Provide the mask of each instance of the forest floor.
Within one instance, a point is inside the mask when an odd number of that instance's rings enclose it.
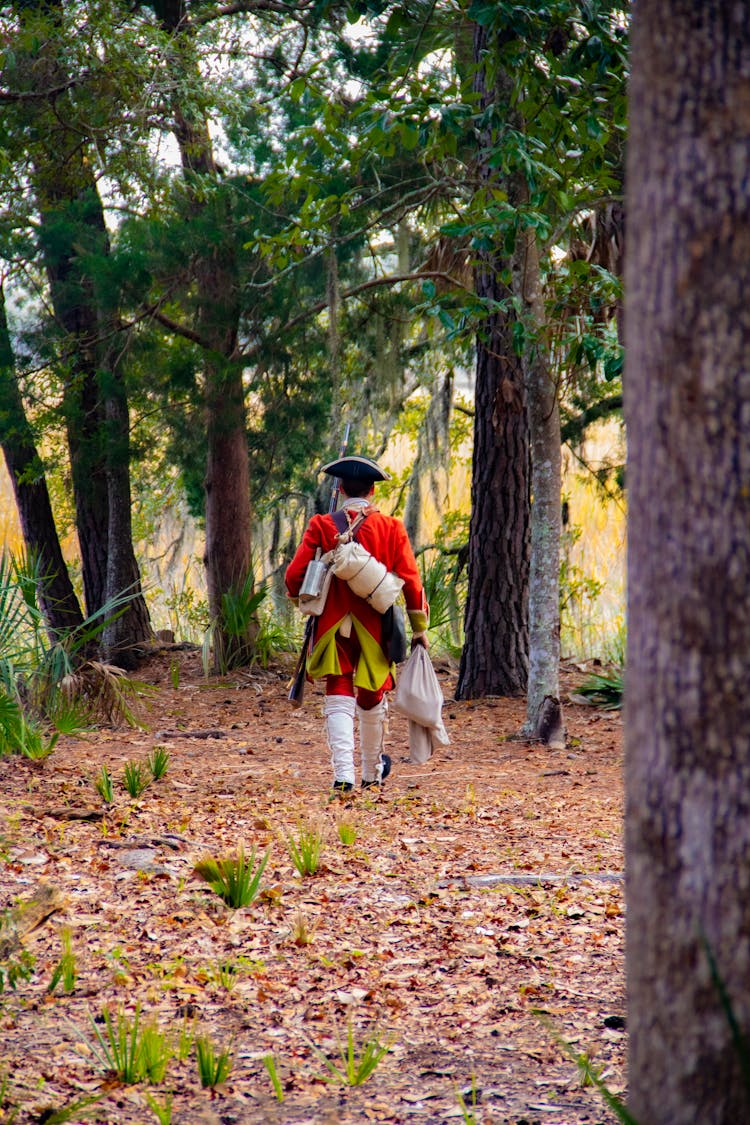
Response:
[[[423,767],[408,763],[407,722],[392,712],[388,740],[395,767],[381,793],[357,791],[349,801],[329,801],[329,765],[322,732],[320,687],[308,687],[303,708],[293,711],[285,698],[289,668],[245,671],[220,679],[204,679],[198,652],[176,648],[153,654],[136,675],[155,689],[142,712],[143,729],[100,729],[81,740],[63,738],[48,760],[0,758],[0,911],[40,893],[54,911],[23,937],[21,949],[4,948],[10,964],[22,965],[22,949],[33,958],[31,974],[0,994],[0,1122],[90,1121],[134,1125],[160,1120],[178,1125],[359,1122],[594,1125],[615,1120],[570,1054],[585,1057],[613,1093],[624,1091],[624,913],[620,716],[567,701],[583,674],[571,664],[563,670],[568,746],[557,752],[510,739],[525,717],[523,700],[452,701],[456,670],[436,660],[446,699],[445,720],[452,742]],[[95,1031],[106,1037],[105,1010],[132,1019],[139,1004],[143,1021],[155,1021],[187,1050],[191,1035],[208,1037],[216,1049],[232,1051],[232,1072],[216,1090],[200,1086],[194,1047],[172,1057],[161,1082],[125,1086],[105,1070]],[[270,855],[258,899],[247,908],[232,910],[193,871],[198,859],[234,853],[239,845]],[[357,1064],[366,1043],[391,1046],[368,1080],[358,1087],[335,1083],[324,1059],[342,1067],[350,1031]],[[132,800],[122,786],[125,762],[144,761],[157,744],[171,755],[166,775]],[[319,873],[302,878],[293,866],[287,844],[307,825],[325,833]],[[93,780],[103,765],[113,774],[116,798],[108,807],[99,798]],[[49,991],[69,935],[68,973]],[[272,1054],[281,1087],[277,1098],[262,1057]]]

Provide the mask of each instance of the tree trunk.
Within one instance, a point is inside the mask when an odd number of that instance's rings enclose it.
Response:
[[[12,347],[8,328],[3,290],[0,285],[0,440],[16,500],[27,553],[36,560],[42,577],[38,592],[40,604],[51,639],[56,640],[83,623],[83,617],[61,549],[42,466],[16,380]]]
[[[472,462],[472,496],[468,564],[468,593],[464,625],[465,637],[455,698],[466,699],[491,695],[510,696],[524,693],[528,672],[529,474],[529,448],[521,362],[513,353],[509,318],[494,313],[487,322],[488,340],[478,340],[475,397],[474,444]],[[480,292],[503,298],[494,271],[486,272]]]
[[[517,290],[527,321],[533,325],[535,339],[524,351],[524,361],[531,454],[531,484],[529,604],[529,668],[527,692],[527,718],[522,733],[541,740],[552,749],[561,749],[566,745],[559,685],[560,632],[561,468],[560,414],[556,388],[547,364],[544,333],[545,317],[539,266],[539,257],[535,231],[529,227],[519,237],[518,268],[515,272]]]
[[[476,295],[491,308],[505,302],[507,310],[490,312],[477,339],[474,437],[465,639],[456,691],[457,698],[522,694],[526,689],[528,669],[529,495],[529,440],[522,363],[514,348],[511,291],[500,279],[506,264],[495,251],[482,251],[475,273]],[[474,43],[475,62],[480,68],[474,83],[485,108],[494,96],[505,106],[509,100],[497,89],[488,93],[484,68],[488,44],[486,29],[476,25]],[[478,159],[480,177],[490,179],[494,174],[488,164],[493,146],[493,136],[482,137]]]
[[[126,587],[136,591],[127,612],[118,623],[119,646],[128,651],[151,636],[148,612],[139,587],[139,574],[130,533],[129,465],[127,461],[112,473],[112,449],[129,449],[127,406],[114,409],[107,423],[107,395],[125,396],[124,385],[113,391],[120,374],[109,369],[107,352],[117,328],[116,311],[104,307],[92,274],[96,258],[106,259],[111,252],[102,203],[80,126],[68,126],[69,94],[59,95],[51,114],[45,101],[39,101],[28,127],[33,141],[33,184],[40,215],[39,243],[67,366],[63,406],[67,432],[76,511],[76,524],[82,563],[86,609],[91,616],[125,589],[112,583],[127,575]],[[54,36],[47,36],[28,57],[35,84],[58,86],[67,79]],[[47,5],[18,6],[31,20],[43,10],[56,19],[63,9],[59,0]],[[109,558],[113,538],[117,538],[119,557],[114,565]]]
[[[246,418],[241,366],[235,360],[240,311],[236,259],[231,211],[227,198],[210,191],[207,199],[201,189],[201,179],[219,180],[207,121],[186,111],[177,99],[173,106],[175,135],[179,146],[192,219],[200,217],[211,207],[218,208],[214,229],[228,232],[220,245],[196,246],[195,269],[198,333],[206,349],[205,376],[205,400],[208,449],[205,483],[206,523],[206,546],[205,559],[210,616],[214,629],[214,661],[217,669],[246,660],[252,653],[257,627],[253,621],[239,636],[227,632],[222,599],[244,588],[252,573],[252,536]],[[198,87],[202,80],[193,52],[185,0],[155,0],[153,7],[165,30],[171,34],[177,52],[172,57],[179,64],[181,81],[187,73]]]
[[[750,49],[750,7],[725,0],[698,5],[678,0],[656,0],[635,6],[632,41],[631,119],[628,158],[628,251],[626,269],[626,413],[629,441],[629,590],[626,706],[629,1106],[639,1125],[730,1125],[750,1121],[748,1077],[708,956],[709,949],[745,1045],[750,1033],[750,704],[750,224],[750,157],[748,148]]]
[[[127,669],[134,669],[143,653],[142,642],[151,637],[151,626],[146,604],[141,591],[140,576],[132,548],[132,532],[130,478],[129,415],[126,393],[121,375],[114,370],[108,376],[103,392],[107,433],[106,451],[108,507],[106,588],[108,600],[124,596],[128,599],[123,612],[108,619],[102,635],[102,646],[104,659]]]
[[[69,374],[65,382],[63,405],[67,437],[87,616],[97,612],[106,600],[107,545],[107,488],[102,429],[103,419],[98,385],[95,343],[98,338],[98,323],[90,282],[79,276],[76,261],[76,232],[68,213],[68,205],[75,200],[58,180],[51,153],[48,160],[37,164],[37,196],[40,214],[40,247],[50,287],[52,305],[59,327],[65,335],[65,356]],[[81,214],[88,227],[89,209],[81,207]],[[103,222],[95,237],[104,237]],[[75,201],[82,206],[83,198],[80,193]]]
[[[250,532],[249,467],[246,431],[244,421],[244,395],[240,372],[231,368],[224,374],[213,370],[207,374],[207,435],[208,443],[205,487],[206,503],[206,567],[211,621],[224,625],[223,597],[240,591],[251,572]],[[219,627],[214,630],[214,657],[217,670],[247,662],[252,654],[256,631],[251,627],[238,634]]]

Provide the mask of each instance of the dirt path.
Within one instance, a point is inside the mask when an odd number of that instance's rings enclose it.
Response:
[[[568,748],[558,754],[507,739],[523,721],[523,701],[447,702],[444,716],[453,744],[424,767],[408,764],[406,722],[392,715],[389,743],[395,768],[381,796],[357,793],[349,803],[328,802],[329,767],[322,737],[321,694],[310,689],[302,711],[292,711],[286,701],[287,670],[276,669],[205,681],[195,652],[157,654],[138,674],[157,688],[144,716],[146,730],[100,730],[86,741],[64,740],[44,764],[0,758],[0,907],[9,907],[46,881],[62,894],[59,912],[23,940],[35,960],[32,977],[0,996],[3,1071],[8,1075],[0,1121],[48,1121],[45,1111],[98,1095],[101,1101],[65,1119],[134,1125],[158,1120],[145,1095],[162,1105],[172,1090],[172,1123],[437,1123],[468,1120],[459,1104],[477,1090],[476,1122],[581,1125],[615,1120],[557,1043],[560,1036],[601,1071],[610,1090],[624,1088],[621,726],[619,715],[567,705]],[[134,1013],[136,1004],[176,1035],[189,1028],[233,1052],[232,1074],[216,1092],[200,1087],[194,1054],[170,1060],[165,1080],[154,1086],[125,1086],[109,1079],[96,1059],[94,1022],[107,1007]],[[231,910],[192,872],[198,858],[233,852],[239,844],[270,854],[261,897],[247,909]],[[337,1035],[345,1041],[350,1026],[357,1049],[369,1037],[392,1045],[370,1079],[358,1088],[332,1084],[321,1053],[341,1065]],[[156,744],[167,745],[171,761],[166,775],[133,801],[121,785],[125,761],[144,760]],[[325,831],[321,871],[303,880],[292,865],[286,842],[306,822]],[[78,975],[73,992],[47,992],[67,929]],[[105,810],[92,783],[102,764],[115,777],[115,802]],[[271,1052],[284,1090],[278,1101],[262,1060]],[[449,701],[455,680],[450,668],[438,669]],[[338,836],[342,820],[357,833],[348,846]],[[570,691],[581,675],[569,670],[564,683]],[[93,820],[69,819],[88,810]]]

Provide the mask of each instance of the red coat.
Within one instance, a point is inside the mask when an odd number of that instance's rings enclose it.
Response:
[[[372,508],[355,534],[357,541],[390,570],[404,580],[403,594],[413,630],[419,632],[427,627],[428,609],[415,558],[403,522]],[[313,639],[314,645],[349,614],[360,624],[380,647],[382,640],[382,617],[368,603],[354,594],[346,582],[333,577],[323,614],[315,620]],[[298,597],[308,563],[314,559],[318,548],[324,553],[336,547],[338,531],[331,515],[316,515],[311,519],[298,549],[286,572],[285,580],[290,597]],[[353,518],[362,508],[353,506],[349,510]]]

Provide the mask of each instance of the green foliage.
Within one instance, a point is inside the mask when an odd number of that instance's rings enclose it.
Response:
[[[0,994],[4,993],[7,987],[15,991],[19,981],[30,981],[35,965],[35,957],[25,949],[21,949],[17,957],[12,955],[0,956]],[[4,927],[0,924],[0,936]],[[2,921],[7,921],[7,912]]]
[[[9,1099],[10,1089],[10,1077],[7,1069],[3,1069],[0,1073],[0,1125],[11,1125],[16,1119],[20,1111],[19,1107],[12,1106]]]
[[[129,678],[119,669],[91,658],[90,652],[110,618],[122,612],[132,598],[130,594],[112,599],[96,613],[55,641],[50,641],[37,599],[44,577],[32,559],[16,559],[4,552],[0,557],[0,753],[19,753],[31,758],[44,758],[51,752],[60,734],[79,734],[97,718],[110,722],[123,721],[136,725],[133,703],[148,690],[145,686]]]
[[[590,1058],[585,1052],[580,1053],[556,1031],[545,1012],[536,1011],[535,1013],[540,1019],[568,1059],[576,1065],[582,1085],[590,1085],[596,1088],[609,1108],[623,1125],[640,1125],[624,1104],[607,1087],[601,1076],[600,1069],[592,1065]]]
[[[182,582],[179,589],[174,586],[162,599],[168,614],[169,625],[176,637],[192,642],[201,642],[209,625],[209,610],[207,600],[199,595],[194,586],[190,584],[191,568],[189,563],[182,573]],[[175,691],[179,683],[179,666],[175,664],[174,671],[169,670]]]
[[[592,674],[576,689],[575,698],[581,697],[583,701],[603,710],[617,710],[622,708],[624,700],[624,675],[622,669],[614,668],[608,671]]]
[[[209,856],[200,861],[194,868],[195,873],[202,879],[232,908],[240,908],[250,905],[260,893],[260,882],[270,855],[270,849],[261,857],[256,868],[255,863],[256,851],[254,846],[247,860],[242,846],[236,855],[216,858]]]
[[[254,654],[254,640],[250,639],[253,634],[257,634],[257,611],[267,594],[267,586],[254,588],[254,577],[251,571],[241,586],[233,587],[222,595],[221,621],[212,623],[205,635],[202,652],[204,672],[208,676],[212,655],[214,667],[223,675],[232,668],[251,662]]]
[[[171,1125],[172,1117],[172,1111],[173,1093],[170,1091],[165,1094],[163,1103],[158,1102],[152,1095],[146,1094],[146,1099],[147,1103],[153,1112],[159,1125]]]
[[[356,842],[358,831],[356,824],[348,817],[344,815],[339,818],[337,822],[337,831],[340,842],[347,847],[351,846]]]
[[[231,993],[234,989],[239,975],[239,965],[235,961],[223,959],[217,962],[211,973],[212,979],[222,987],[227,993]]]
[[[114,790],[112,778],[106,766],[103,765],[95,780],[95,787],[102,800],[107,804],[111,804],[114,799]]]
[[[130,759],[125,765],[123,779],[126,790],[132,798],[137,799],[145,790],[151,782],[151,778],[147,770],[142,763]]]
[[[218,1052],[210,1038],[206,1036],[199,1036],[195,1040],[198,1072],[202,1087],[212,1089],[224,1083],[228,1078],[232,1068],[232,1059],[230,1050],[226,1050]]]
[[[585,623],[591,619],[597,602],[602,592],[602,583],[595,577],[586,573],[580,566],[571,561],[570,553],[573,546],[582,536],[582,527],[575,525],[569,525],[564,532],[564,549],[561,555],[559,584],[561,636],[572,644],[580,641],[585,630]]]
[[[459,578],[460,564],[456,557],[436,552],[424,552],[419,559],[421,576],[430,612],[429,630],[437,648],[446,651],[456,658],[460,656],[463,616],[465,600],[465,583]]]
[[[262,1062],[267,1072],[273,1088],[275,1097],[279,1103],[283,1102],[284,1098],[284,1094],[282,1084],[277,1069],[275,1057],[271,1052],[263,1056]]]
[[[96,1040],[94,1051],[101,1065],[124,1083],[130,1085],[141,1082],[160,1083],[163,1079],[173,1051],[167,1036],[160,1028],[155,1016],[144,1024],[140,1018],[140,1004],[137,1004],[132,1021],[121,1006],[114,1013],[108,1008],[102,1013],[103,1032],[94,1017],[90,1017]]]
[[[346,1043],[342,1041],[337,1028],[337,1035],[340,1065],[315,1048],[316,1053],[326,1066],[331,1076],[327,1081],[353,1086],[360,1086],[371,1077],[379,1063],[390,1050],[393,1044],[392,1039],[384,1040],[376,1028],[367,1036],[359,1047],[354,1042],[353,1017],[350,1015],[347,1025]]]
[[[475,1111],[479,1100],[475,1076],[472,1075],[470,1094],[470,1106],[467,1105],[464,1095],[467,1091],[462,1091],[456,1088],[456,1099],[462,1115],[462,1118],[466,1125],[480,1125],[475,1113]]]
[[[97,1103],[102,1100],[104,1095],[99,1095],[82,1097],[57,1110],[44,1110],[39,1119],[44,1121],[45,1125],[64,1125],[79,1122],[87,1117]]]
[[[69,993],[74,991],[78,974],[76,958],[72,950],[71,933],[69,929],[63,928],[61,936],[63,953],[54,970],[47,991],[52,994],[62,980],[64,992]]]
[[[151,751],[148,758],[147,764],[153,780],[158,781],[166,774],[170,760],[170,754],[166,747],[161,745],[157,745]]]
[[[267,668],[272,659],[281,654],[296,651],[300,642],[298,621],[289,616],[281,617],[279,608],[273,605],[270,611],[261,614],[253,651],[253,663],[257,663],[263,668]]]
[[[307,823],[300,825],[296,839],[292,836],[287,838],[287,847],[294,866],[298,873],[303,877],[313,875],[318,871],[320,864],[320,857],[324,841],[324,832],[319,825]]]
[[[732,1043],[740,1068],[743,1083],[748,1094],[750,1094],[750,1040],[738,1021],[725,981],[720,972],[717,960],[705,933],[701,933],[701,941],[709,966],[712,982],[719,998],[720,1004],[732,1037]]]

